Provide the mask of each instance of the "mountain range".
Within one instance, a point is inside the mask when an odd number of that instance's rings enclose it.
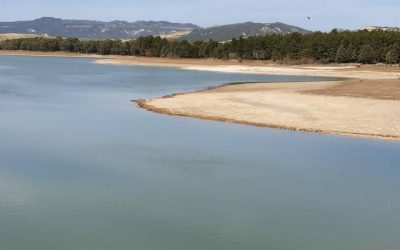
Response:
[[[120,21],[114,21],[108,22],[85,20],[73,20],[48,17],[44,17],[30,21],[0,22],[0,34],[8,34],[13,33],[46,36],[76,37],[82,39],[134,39],[145,36],[159,36],[174,39],[201,40],[212,39],[218,41],[226,41],[235,38],[269,34],[273,33],[278,34],[286,34],[294,32],[305,33],[310,33],[311,31],[281,23],[256,23],[250,22],[234,24],[215,26],[207,28],[203,28],[197,25],[189,23],[175,23],[163,21],[138,21],[134,22]]]
[[[203,29],[198,29],[194,30],[190,33],[184,36],[185,39],[190,40],[203,40],[212,39],[218,41],[222,41],[229,40],[233,38],[256,36],[270,34],[279,34],[302,33],[304,34],[312,32],[301,28],[297,27],[278,22],[274,23],[258,23],[248,22],[244,23],[216,26]]]

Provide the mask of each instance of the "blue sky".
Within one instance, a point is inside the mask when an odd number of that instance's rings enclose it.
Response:
[[[163,20],[179,22],[191,22],[203,26],[207,26],[248,21],[261,22],[273,22],[278,21],[303,27],[313,30],[328,31],[335,27],[339,28],[354,29],[369,25],[400,26],[400,18],[398,18],[400,10],[400,0],[311,0],[307,1],[283,0],[196,0],[192,1],[182,0],[99,0],[0,0],[0,21],[30,20],[38,17],[47,16],[76,19],[89,19],[109,21],[114,20],[125,20],[129,21],[144,20]],[[311,21],[307,20],[307,16],[312,17]]]

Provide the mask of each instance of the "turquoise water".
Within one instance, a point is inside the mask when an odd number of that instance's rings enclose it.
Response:
[[[394,142],[295,132],[161,115],[138,109],[130,100],[195,90],[230,82],[255,81],[293,81],[318,79],[314,78],[264,76],[187,71],[167,68],[132,67],[92,64],[90,59],[52,58],[35,58],[0,56],[0,250],[126,250],[130,249],[157,250],[241,249],[245,250],[286,249],[295,250],[400,249],[400,144]]]

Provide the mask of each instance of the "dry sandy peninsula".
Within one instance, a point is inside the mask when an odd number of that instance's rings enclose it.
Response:
[[[356,136],[375,137],[400,140],[400,80],[383,80],[378,83],[374,80],[348,80],[339,82],[287,83],[254,83],[235,85],[229,85],[213,89],[192,93],[174,95],[168,97],[138,101],[139,106],[155,112],[173,115],[188,116],[197,118],[231,122],[275,128]]]
[[[236,85],[229,85],[193,93],[186,93],[153,99],[137,100],[138,106],[160,113],[239,123],[267,127],[355,136],[371,137],[400,140],[400,67],[390,67],[382,65],[364,66],[354,64],[348,65],[280,65],[269,62],[251,61],[232,61],[205,59],[146,58],[127,56],[97,56],[68,53],[12,52],[0,51],[0,55],[4,54],[40,56],[96,57],[95,63],[106,64],[141,65],[177,67],[181,69],[254,74],[317,76],[347,78],[347,80],[331,82],[283,83],[252,83]]]

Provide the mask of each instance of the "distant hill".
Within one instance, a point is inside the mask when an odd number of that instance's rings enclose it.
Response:
[[[0,41],[11,39],[27,38],[44,37],[49,37],[47,36],[31,34],[21,34],[11,33],[7,33],[5,34],[0,34]]]
[[[226,25],[216,26],[204,29],[198,29],[193,31],[189,34],[181,38],[191,40],[203,40],[212,39],[218,41],[223,41],[230,40],[233,38],[238,38],[241,36],[245,37],[261,35],[272,34],[287,34],[296,32],[305,34],[307,33],[311,33],[311,31],[307,30],[297,27],[278,22],[274,23],[261,23],[245,22],[247,23],[242,23]]]
[[[38,35],[58,36],[67,37],[76,37],[85,39],[129,39],[152,35],[153,36],[164,36],[179,32],[187,32],[196,29],[200,29],[199,26],[191,24],[184,24],[161,21],[139,21],[135,22],[117,21],[108,22],[81,20],[65,20],[57,18],[46,17],[30,21],[4,22],[0,22],[0,34],[9,33],[31,34]]]
[[[395,27],[379,26],[367,26],[369,27],[365,27],[360,30],[376,31],[378,30],[383,31],[393,31],[400,32],[400,27]]]
[[[235,24],[216,26],[208,28],[202,28],[199,26],[192,24],[173,23],[164,21],[138,21],[134,22],[118,21],[107,22],[84,20],[68,20],[50,17],[44,17],[32,21],[0,22],[0,34],[22,34],[40,36],[51,36],[74,37],[82,39],[133,39],[145,36],[159,36],[171,39],[204,40],[212,39],[218,41],[225,41],[235,38],[269,34],[287,34],[295,32],[304,33],[310,33],[310,31],[297,27],[288,25],[283,23],[254,23],[250,22]]]

